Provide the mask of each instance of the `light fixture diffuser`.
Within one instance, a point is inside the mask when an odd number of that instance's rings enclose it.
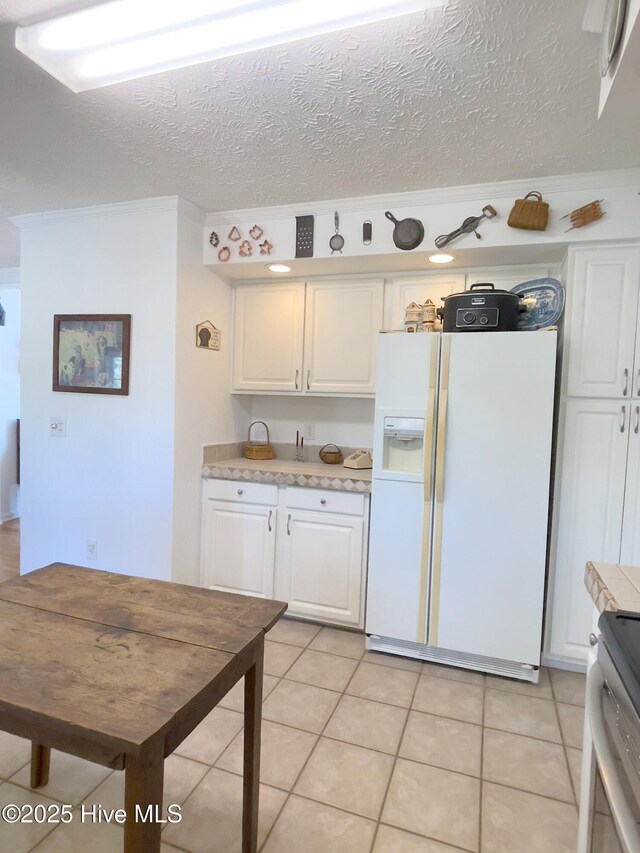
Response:
[[[454,260],[454,256],[446,253],[436,253],[428,257],[429,261],[433,263],[442,264],[450,263]]]
[[[272,272],[277,273],[287,273],[291,271],[291,267],[289,265],[280,263],[274,263],[268,265],[268,269]]]
[[[74,92],[79,92],[279,44],[445,5],[447,0],[280,0],[267,0],[235,3],[231,0],[184,0],[168,3],[146,0],[113,0],[106,3],[35,24],[17,28],[15,43],[19,50]]]

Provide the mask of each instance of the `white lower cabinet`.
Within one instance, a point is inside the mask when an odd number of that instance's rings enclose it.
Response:
[[[234,481],[208,480],[204,486],[202,560],[202,585],[210,588],[279,599],[289,602],[288,614],[329,623],[363,628],[368,524],[368,496],[329,490],[238,483]]]

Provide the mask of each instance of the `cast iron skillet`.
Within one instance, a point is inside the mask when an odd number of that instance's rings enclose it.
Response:
[[[423,224],[419,220],[412,218],[406,218],[400,221],[396,219],[390,211],[386,211],[385,216],[395,224],[393,235],[393,239],[397,248],[404,250],[411,250],[420,245],[423,240],[425,232]]]

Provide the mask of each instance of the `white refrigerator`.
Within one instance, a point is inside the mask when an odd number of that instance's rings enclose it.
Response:
[[[366,628],[368,648],[537,682],[541,643],[546,560],[556,352],[556,331],[435,334],[380,333],[378,351]]]

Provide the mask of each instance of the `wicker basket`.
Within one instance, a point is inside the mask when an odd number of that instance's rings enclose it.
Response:
[[[270,444],[269,431],[265,422],[261,421],[256,421],[249,426],[248,433],[247,443],[244,448],[244,457],[255,460],[264,460],[273,459],[275,455],[273,448]],[[266,443],[256,443],[251,441],[251,430],[257,424],[261,424],[265,426],[266,434]]]
[[[343,457],[340,448],[334,444],[326,444],[319,450],[319,456],[322,461],[327,464],[341,464]],[[333,447],[337,450],[327,450],[328,447]]]
[[[521,229],[542,231],[546,229],[548,222],[549,208],[549,204],[543,201],[541,194],[537,191],[533,191],[528,193],[523,199],[517,199],[510,213],[507,224],[511,227]]]

